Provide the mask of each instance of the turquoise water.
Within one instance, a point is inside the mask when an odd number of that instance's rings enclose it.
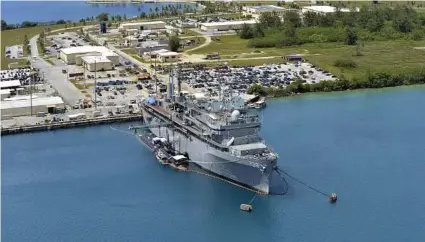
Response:
[[[138,16],[143,12],[148,13],[151,7],[153,11],[157,6],[161,11],[161,6],[166,6],[170,3],[163,3],[127,4],[112,5],[108,4],[100,4],[96,5],[88,4],[84,1],[1,1],[1,19],[6,21],[9,24],[19,24],[24,21],[41,22],[64,20],[78,21],[81,19],[89,17],[95,17],[101,13],[105,12],[111,15],[118,15],[130,17]]]
[[[2,241],[256,241],[371,241],[375,242],[402,241],[422,241],[425,236],[425,194],[422,187],[425,182],[425,87],[418,87],[307,96],[271,101],[264,112],[264,126],[262,132],[267,141],[280,155],[279,165],[287,172],[327,192],[337,192],[340,200],[335,204],[329,204],[326,198],[289,179],[289,193],[284,196],[257,197],[254,202],[254,211],[250,214],[239,211],[239,203],[247,203],[252,197],[251,193],[221,182],[193,174],[176,172],[158,165],[150,153],[133,136],[112,130],[109,126],[104,126],[2,137]],[[124,130],[129,124],[113,125]]]

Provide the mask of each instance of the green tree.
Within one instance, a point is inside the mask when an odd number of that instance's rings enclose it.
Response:
[[[258,23],[256,23],[254,27],[253,32],[255,37],[264,37],[265,35],[264,30],[263,32],[262,26]]]
[[[178,50],[180,47],[180,40],[178,36],[176,35],[174,35],[170,37],[169,40],[168,44],[171,51],[178,51]]]
[[[319,21],[318,22],[318,18],[319,18],[317,13],[308,11],[303,16],[303,21],[305,26],[310,27],[317,26]]]
[[[347,28],[346,31],[346,41],[347,45],[355,45],[357,43],[358,37],[356,32],[354,28]]]
[[[301,19],[299,14],[297,12],[293,11],[286,11],[283,17],[285,23],[288,22],[292,24],[295,28],[301,27],[302,25]]]
[[[98,15],[97,18],[99,21],[108,21],[109,19],[108,13],[102,13]]]
[[[279,15],[275,12],[265,12],[260,14],[259,21],[260,25],[264,28],[270,28],[279,27],[281,24],[281,20]]]
[[[411,32],[414,28],[414,23],[417,19],[417,16],[415,11],[411,8],[406,6],[402,7],[395,10],[394,17],[394,21],[393,21],[395,29],[399,31],[399,32],[406,33]]]
[[[239,34],[240,38],[245,39],[250,39],[254,37],[254,34],[252,28],[247,24],[243,24],[242,28]]]
[[[261,85],[262,84],[253,84],[252,86],[248,88],[247,93],[250,94],[260,95],[262,96],[266,95],[266,93],[264,89]]]
[[[285,22],[283,28],[282,33],[282,37],[280,41],[280,46],[288,46],[295,45],[299,43],[299,40],[296,32],[296,28],[294,26],[291,22]]]
[[[1,21],[1,30],[3,30],[7,29],[8,26],[7,25],[6,21],[2,20]]]

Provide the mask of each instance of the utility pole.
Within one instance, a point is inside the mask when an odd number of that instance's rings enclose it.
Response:
[[[97,94],[96,90],[97,86],[97,73],[96,58],[95,61],[95,78],[94,76],[95,85],[94,89],[95,95],[95,110],[97,110]]]
[[[86,68],[86,64],[83,60],[82,65],[83,63],[83,74],[84,86],[86,89],[86,71],[85,73]]]
[[[158,87],[157,89],[158,85],[157,84],[158,80],[156,74],[156,70],[157,60],[155,57],[154,75],[155,77],[155,91],[157,96],[158,94]]]
[[[31,115],[29,116],[33,116],[33,111],[32,94],[33,90],[31,89],[33,89],[34,77],[35,74],[33,73],[30,80],[30,111]]]

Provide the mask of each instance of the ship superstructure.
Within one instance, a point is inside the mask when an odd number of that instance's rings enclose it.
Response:
[[[167,137],[175,144],[175,148],[181,153],[187,153],[189,159],[204,169],[230,180],[255,189],[265,193],[269,193],[270,178],[277,161],[277,155],[268,147],[260,136],[261,121],[258,114],[250,114],[244,113],[244,99],[237,93],[230,90],[222,90],[217,98],[204,97],[199,99],[195,95],[181,96],[180,81],[178,85],[177,95],[174,94],[174,76],[171,75],[167,90],[169,94],[165,97],[150,97],[141,104],[143,112],[144,120],[152,133],[159,137]]]

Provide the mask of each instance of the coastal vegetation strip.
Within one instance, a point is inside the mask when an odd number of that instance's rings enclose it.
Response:
[[[334,81],[323,81],[313,84],[302,83],[302,80],[296,80],[284,88],[282,87],[269,87],[267,88],[263,87],[259,84],[255,84],[248,89],[248,93],[272,97],[279,97],[290,96],[301,93],[322,92],[344,91],[349,90],[390,87],[414,85],[425,84],[425,67],[420,72],[409,74],[397,74],[379,73],[369,74],[365,79],[349,79],[341,78]]]

